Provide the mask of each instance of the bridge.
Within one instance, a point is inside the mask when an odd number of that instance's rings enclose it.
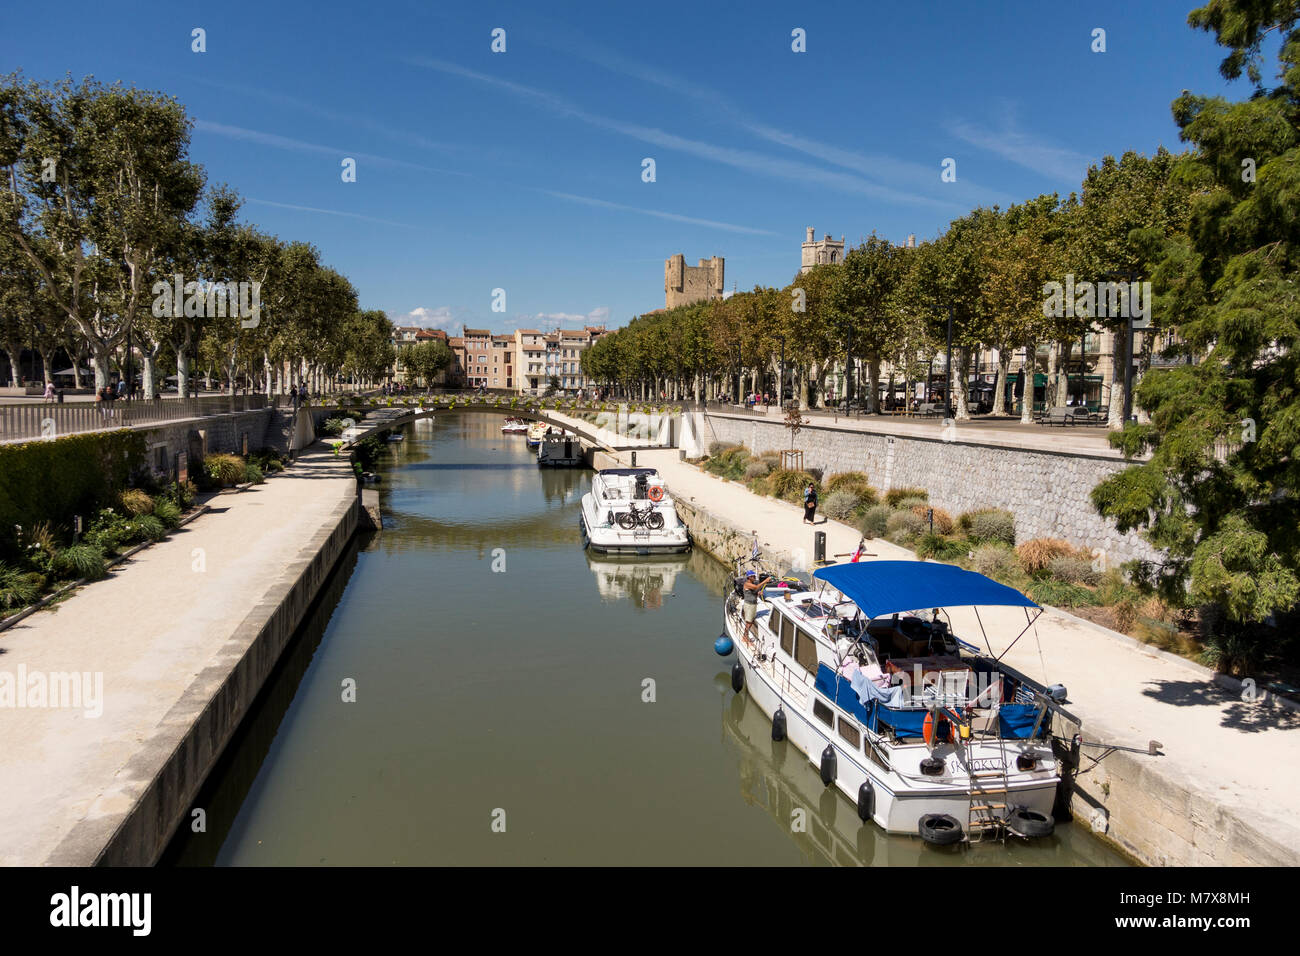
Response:
[[[469,394],[444,394],[418,399],[373,399],[369,401],[345,401],[323,406],[330,416],[354,421],[339,437],[346,449],[367,438],[391,431],[418,420],[452,412],[484,413],[539,422],[575,434],[589,445],[608,451],[677,448],[682,416],[678,408],[607,403],[569,399],[542,399]]]

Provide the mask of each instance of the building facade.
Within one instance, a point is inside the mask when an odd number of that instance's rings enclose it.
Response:
[[[834,241],[828,233],[822,240],[814,240],[814,227],[806,227],[806,239],[802,245],[800,274],[806,273],[816,266],[826,264],[838,264],[843,262],[845,250],[845,239],[842,235],[840,240]]]
[[[723,297],[724,277],[724,258],[715,256],[708,260],[700,259],[698,267],[685,266],[684,254],[675,254],[665,261],[665,307],[669,309],[679,306]]]

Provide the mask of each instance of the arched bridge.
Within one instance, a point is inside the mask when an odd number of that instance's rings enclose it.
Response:
[[[540,422],[575,434],[587,444],[610,451],[626,449],[677,447],[680,430],[680,415],[675,408],[660,410],[653,406],[619,405],[563,399],[510,398],[470,395],[440,395],[418,400],[381,399],[372,404],[367,402],[341,403],[334,407],[323,407],[330,417],[350,418],[356,423],[340,436],[346,448],[370,436],[393,430],[420,419],[453,412],[483,413]]]

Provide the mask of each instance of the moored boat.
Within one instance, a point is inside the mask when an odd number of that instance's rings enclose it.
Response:
[[[538,465],[542,467],[580,467],[586,463],[581,443],[577,437],[571,434],[562,432],[556,433],[548,429],[538,446],[537,457]]]
[[[528,432],[528,424],[524,419],[512,417],[506,419],[502,426],[502,432],[509,434],[522,434]]]
[[[912,561],[869,561],[829,566],[814,572],[815,588],[787,578],[778,582],[756,569],[739,576],[724,601],[724,632],[717,642],[718,653],[738,655],[732,669],[732,688],[745,691],[771,721],[773,740],[784,739],[809,758],[827,787],[833,785],[857,804],[858,817],[893,833],[910,833],[936,845],[978,840],[988,836],[1046,837],[1055,827],[1052,813],[1061,777],[1051,743],[1054,721],[1077,732],[1078,720],[1060,707],[1065,688],[1044,688],[955,635],[948,609],[982,608],[1023,609],[1025,634],[1042,611],[1027,596],[983,576],[951,565]],[[744,582],[767,582],[746,611]],[[745,626],[751,615],[754,625],[746,639]]]
[[[526,442],[529,447],[538,447],[547,430],[548,426],[545,422],[535,421],[527,426],[526,435]]]
[[[599,471],[593,478],[591,490],[582,497],[580,519],[586,545],[597,553],[642,555],[686,552],[691,546],[690,533],[678,515],[673,500],[655,468],[613,468]]]

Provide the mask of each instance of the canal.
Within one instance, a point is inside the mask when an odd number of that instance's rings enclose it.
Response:
[[[504,435],[491,415],[450,413],[409,427],[380,465],[384,531],[355,540],[194,805],[204,811],[202,833],[185,824],[162,861],[174,865],[672,864],[1121,865],[1125,862],[1076,824],[1064,825],[1048,840],[939,849],[859,823],[852,803],[821,785],[816,769],[786,744],[773,744],[762,712],[730,691],[727,664],[713,653],[726,572],[703,553],[661,561],[600,559],[582,551],[577,512],[589,471],[539,471],[521,435]]]

